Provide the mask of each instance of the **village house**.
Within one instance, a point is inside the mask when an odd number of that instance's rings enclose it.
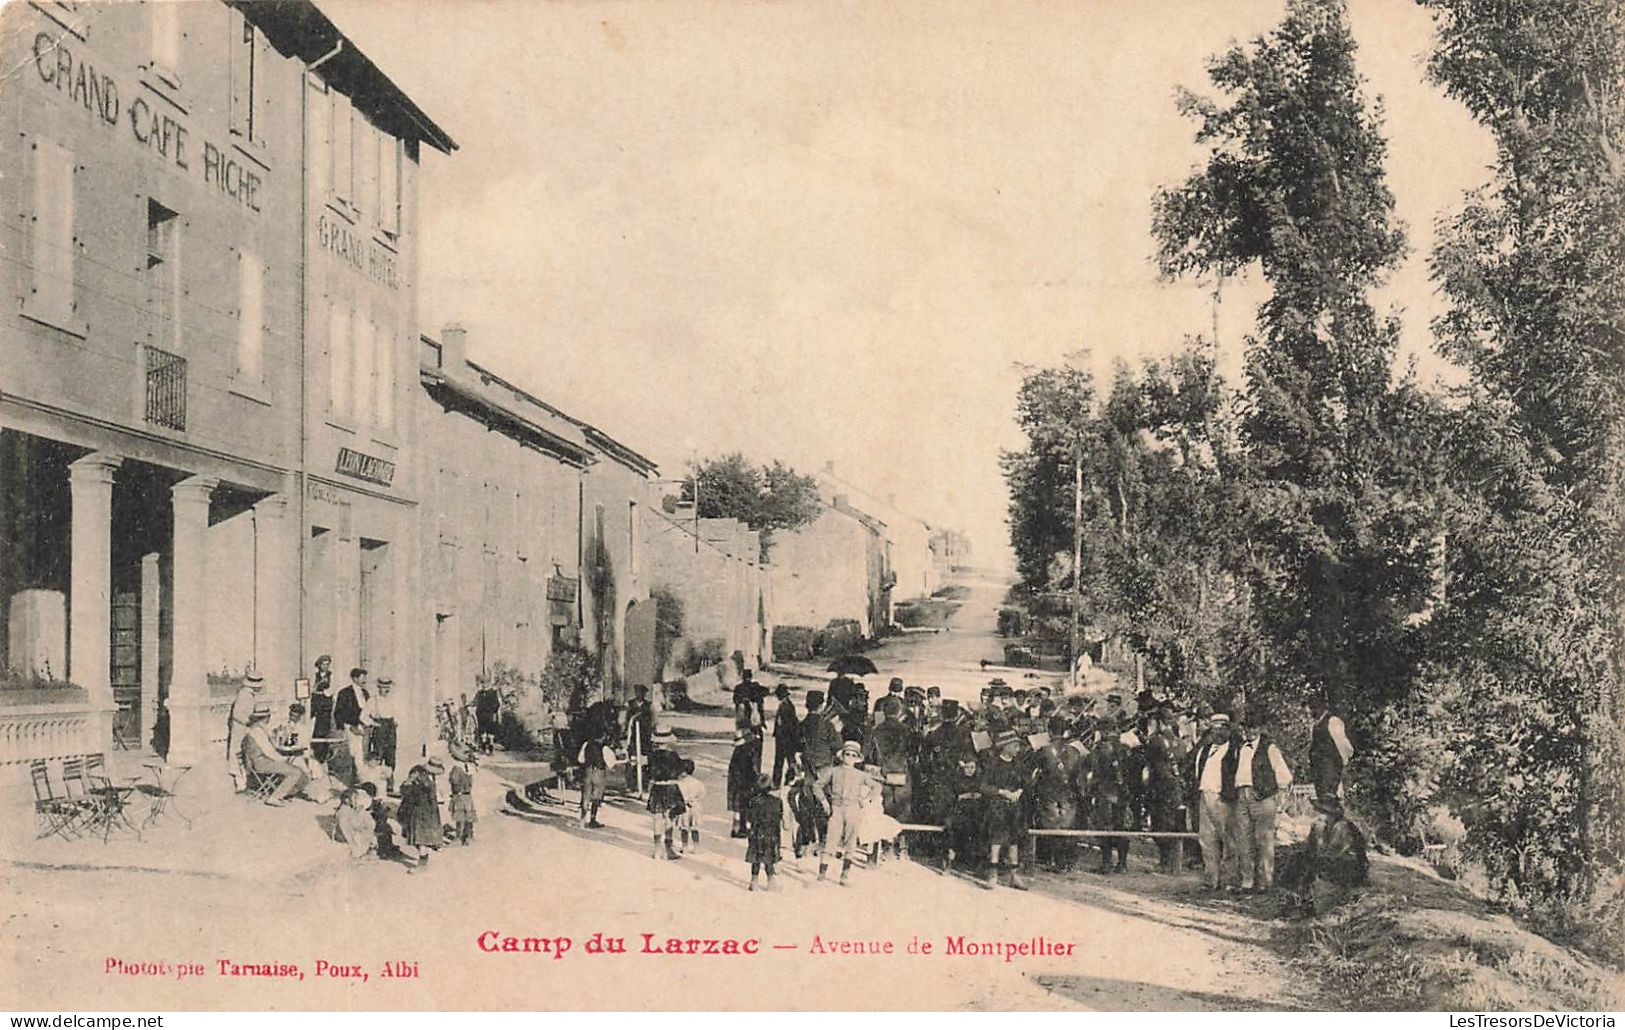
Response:
[[[422,476],[420,519],[422,604],[417,614],[418,635],[424,642],[416,681],[424,684],[420,718],[427,718],[436,703],[472,697],[479,679],[503,664],[528,679],[538,676],[557,646],[579,643],[581,628],[580,561],[584,470],[599,460],[579,425],[536,397],[466,358],[466,330],[448,325],[439,340],[423,337],[419,365],[420,390],[414,403]]]
[[[646,518],[645,540],[651,591],[663,622],[657,630],[659,659],[653,681],[671,681],[739,655],[746,668],[756,669],[772,659],[768,638],[768,616],[772,603],[772,572],[760,559],[760,535],[735,519],[694,518],[691,502],[652,507]]]
[[[318,653],[381,670],[411,666],[416,497],[408,400],[416,348],[416,171],[423,144],[449,153],[456,145],[311,3],[10,4],[1,12],[0,57],[11,70],[0,117],[0,247],[0,272],[11,309],[0,313],[0,707],[2,763],[158,744],[175,763],[195,764],[224,737],[224,708],[246,670],[259,670],[273,702],[286,702]]]
[[[891,591],[884,523],[852,508],[845,494],[830,499],[811,523],[796,530],[775,532],[773,539],[773,652],[779,657],[793,657],[799,646],[789,641],[825,630],[832,622],[856,622],[859,637],[876,638],[890,623]],[[779,639],[781,627],[786,641],[782,646]]]

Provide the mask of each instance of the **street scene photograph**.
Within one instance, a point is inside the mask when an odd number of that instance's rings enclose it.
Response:
[[[69,1013],[344,1013],[662,1013],[1554,1013],[1576,1027],[1612,1027],[1625,1004],[1625,8],[1616,0],[898,0],[5,0],[0,21],[0,1009],[83,1027]]]

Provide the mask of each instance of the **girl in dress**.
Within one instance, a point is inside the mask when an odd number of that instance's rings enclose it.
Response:
[[[419,867],[427,864],[430,849],[441,847],[443,836],[436,786],[431,766],[440,764],[432,760],[428,765],[421,764],[413,766],[401,788],[397,816],[405,843],[416,850]]]
[[[474,824],[476,820],[476,812],[472,795],[473,783],[473,769],[476,763],[474,755],[454,751],[452,756],[458,762],[451,769],[448,776],[450,792],[450,816],[454,825],[456,838],[462,846],[467,846],[474,837]]]
[[[686,853],[691,847],[697,851],[699,845],[703,803],[707,790],[704,784],[695,774],[694,761],[685,759],[683,763],[684,774],[678,779],[678,785],[686,810],[677,818],[680,837],[678,850],[679,854]]]

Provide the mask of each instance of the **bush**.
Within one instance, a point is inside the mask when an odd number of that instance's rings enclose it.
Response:
[[[706,668],[719,664],[724,659],[725,639],[718,637],[713,637],[701,641],[691,647],[683,663],[684,676],[691,676]]]
[[[772,645],[775,658],[782,661],[811,660],[815,655],[814,646],[815,632],[810,626],[773,626],[772,635]]]

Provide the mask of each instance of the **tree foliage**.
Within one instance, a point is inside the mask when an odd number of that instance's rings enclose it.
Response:
[[[700,517],[736,519],[761,534],[761,556],[765,560],[770,550],[772,534],[776,531],[790,531],[808,525],[818,517],[822,507],[816,478],[798,473],[777,459],[768,465],[755,465],[739,453],[735,452],[692,464],[682,487],[683,500],[693,502],[697,491]]]
[[[1429,69],[1433,79],[1490,131],[1496,145],[1495,177],[1444,228],[1431,267],[1451,306],[1433,326],[1440,350],[1468,369],[1472,377],[1449,441],[1458,477],[1452,489],[1449,594],[1437,621],[1436,664],[1431,686],[1456,707],[1442,785],[1468,813],[1469,843],[1489,864],[1510,897],[1563,904],[1613,893],[1615,933],[1621,918],[1618,880],[1622,859],[1620,739],[1622,525],[1622,446],[1625,442],[1625,58],[1625,13],[1609,0],[1536,0],[1516,5],[1487,5],[1457,0],[1420,0],[1434,15],[1437,36]]]
[[[1612,0],[1536,0],[1523,4],[1422,0],[1438,27],[1430,76],[1494,134],[1495,178],[1444,225],[1431,268],[1450,308],[1433,326],[1438,349],[1470,375],[1455,397],[1431,394],[1395,365],[1399,325],[1369,300],[1406,247],[1385,176],[1381,108],[1366,99],[1341,0],[1291,0],[1278,28],[1210,62],[1217,99],[1180,94],[1207,156],[1185,182],[1153,198],[1159,266],[1166,276],[1228,276],[1253,268],[1270,289],[1247,339],[1243,380],[1233,390],[1217,379],[1200,341],[1187,341],[1170,362],[1120,369],[1108,390],[1071,368],[1031,372],[1016,405],[1028,446],[1003,457],[1019,571],[1032,590],[1080,589],[1086,616],[1124,634],[1163,686],[1193,699],[1243,693],[1290,717],[1308,689],[1326,688],[1346,712],[1359,750],[1347,774],[1358,811],[1392,844],[1416,846],[1432,809],[1445,806],[1467,825],[1467,842],[1508,900],[1624,926],[1620,668],[1625,590],[1625,13]],[[1081,567],[1071,569],[1072,463],[1080,453],[1085,481]]]

